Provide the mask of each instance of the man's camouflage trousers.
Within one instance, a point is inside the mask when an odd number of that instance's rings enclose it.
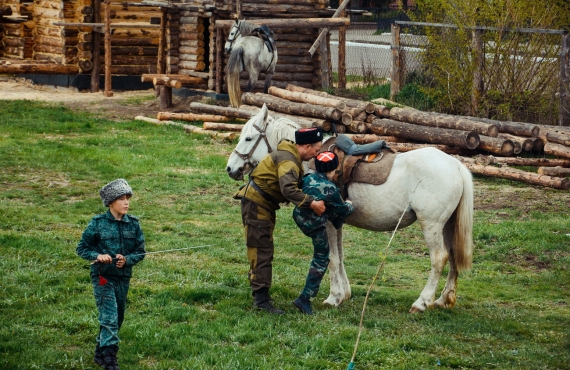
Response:
[[[248,277],[253,292],[263,288],[270,288],[272,281],[272,264],[274,252],[273,233],[276,220],[276,216],[275,211],[271,211],[267,208],[259,206],[255,203],[245,198],[242,198],[242,221],[245,228],[245,232],[247,251],[247,255],[250,266]]]

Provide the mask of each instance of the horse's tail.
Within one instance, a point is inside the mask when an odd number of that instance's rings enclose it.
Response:
[[[238,109],[241,104],[240,74],[242,70],[243,62],[243,54],[244,50],[242,45],[236,45],[232,50],[228,61],[227,68],[227,87],[231,105],[233,107]]]
[[[456,214],[454,236],[454,249],[453,253],[457,270],[461,271],[470,269],[472,264],[472,257],[473,241],[472,237],[473,227],[473,183],[471,173],[463,164],[459,164],[460,172],[463,182],[463,193],[455,213]]]

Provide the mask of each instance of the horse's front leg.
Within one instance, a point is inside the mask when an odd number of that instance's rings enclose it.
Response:
[[[349,299],[351,295],[350,287],[343,264],[342,241],[342,228],[337,231],[329,221],[327,224],[327,234],[329,242],[330,253],[329,257],[330,261],[328,266],[330,278],[330,290],[329,297],[322,303],[334,306],[339,306],[345,299]]]

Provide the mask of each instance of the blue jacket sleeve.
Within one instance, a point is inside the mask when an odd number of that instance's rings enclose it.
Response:
[[[97,244],[98,237],[97,228],[97,224],[95,220],[91,220],[86,229],[83,233],[81,239],[76,248],[76,253],[82,258],[91,261],[96,260],[99,253],[94,250]]]

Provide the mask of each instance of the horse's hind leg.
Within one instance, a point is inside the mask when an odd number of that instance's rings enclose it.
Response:
[[[448,253],[444,244],[443,228],[439,222],[428,226],[422,223],[423,234],[429,250],[431,265],[431,270],[426,284],[418,299],[413,304],[409,312],[411,313],[422,312],[429,308],[433,307],[435,303],[435,294],[440,276],[448,259]]]
[[[456,302],[456,295],[458,272],[453,253],[453,246],[454,240],[453,240],[455,225],[451,220],[455,220],[453,216],[446,224],[444,228],[444,240],[445,246],[449,254],[449,263],[450,267],[445,286],[439,298],[435,302],[435,306],[439,308],[453,308]]]
[[[267,94],[268,94],[268,90],[270,86],[271,81],[273,74],[272,70],[271,72],[267,72],[265,79],[264,88],[264,93]]]
[[[330,292],[328,298],[323,303],[333,306],[337,306],[341,304],[343,300],[350,298],[350,288],[342,260],[342,229],[336,230],[329,221],[327,224],[327,233],[329,240],[330,255],[329,256],[330,261],[328,266],[330,278]]]

